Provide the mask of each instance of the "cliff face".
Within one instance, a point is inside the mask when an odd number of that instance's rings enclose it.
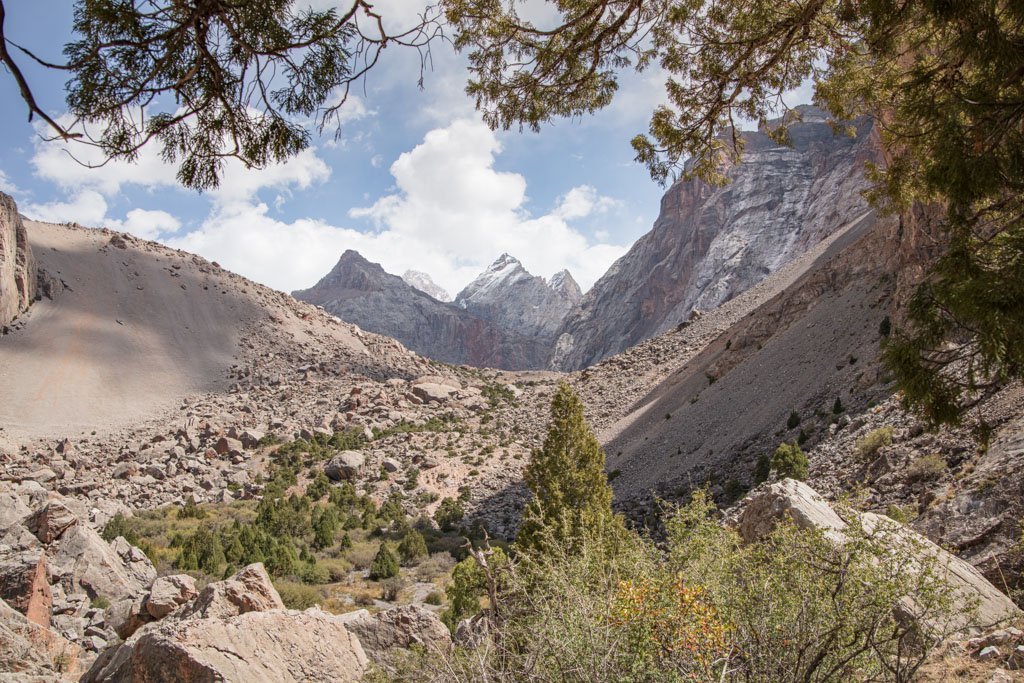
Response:
[[[504,254],[456,296],[455,304],[476,316],[494,323],[503,329],[516,331],[524,336],[544,338],[550,346],[565,316],[581,298],[579,287],[565,269],[553,277],[550,284],[542,277],[531,275],[518,260],[508,254]]]
[[[35,262],[28,240],[28,236],[13,199],[7,195],[0,192],[0,328],[5,326],[27,309],[35,297],[37,279]]]
[[[295,298],[324,307],[329,312],[368,331],[393,337],[418,353],[445,362],[508,369],[524,369],[542,366],[549,355],[549,346],[544,339],[516,334],[456,306],[440,302],[406,283],[402,278],[386,273],[380,265],[369,262],[356,252],[349,250],[343,254],[334,268],[312,288],[293,292]]]
[[[762,132],[742,132],[746,144],[743,162],[726,170],[730,183],[718,188],[697,180],[676,182],[663,197],[659,216],[652,229],[596,283],[562,325],[551,367],[566,370],[583,368],[686,321],[693,310],[711,309],[748,289],[787,262],[866,211],[864,162],[876,159],[877,145],[870,121],[858,122],[856,138],[835,134],[822,111],[811,107],[800,107],[804,120],[789,127],[792,146],[779,146]]]

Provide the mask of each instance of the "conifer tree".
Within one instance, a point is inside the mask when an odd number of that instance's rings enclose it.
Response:
[[[563,382],[552,400],[550,421],[547,436],[541,449],[534,450],[523,477],[533,496],[526,509],[516,542],[520,551],[541,550],[546,543],[571,543],[583,528],[598,529],[612,526],[621,527],[621,523],[611,512],[612,493],[605,471],[605,456],[595,436],[585,421],[582,402],[570,387]]]

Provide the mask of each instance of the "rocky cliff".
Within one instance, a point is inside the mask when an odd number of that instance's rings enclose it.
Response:
[[[36,292],[36,267],[26,231],[14,201],[10,196],[0,193],[0,328],[4,327],[26,310],[34,299]]]
[[[812,107],[799,107],[802,120],[789,126],[791,146],[779,146],[762,131],[742,133],[745,144],[743,162],[727,169],[728,184],[719,188],[697,180],[676,182],[662,198],[660,214],[653,227],[594,286],[562,324],[552,367],[569,370],[585,367],[688,320],[692,310],[713,308],[741,293],[866,210],[864,162],[876,159],[877,146],[870,121],[857,122],[855,138],[836,134],[822,111]]]
[[[579,287],[567,270],[560,271],[549,284],[544,278],[530,274],[517,259],[507,254],[503,254],[456,296],[455,304],[467,311],[507,330],[515,330],[524,335],[552,341],[566,315],[582,298]]]
[[[393,337],[411,349],[426,356],[445,362],[506,369],[521,369],[542,366],[549,353],[548,340],[515,333],[458,306],[441,302],[409,285],[400,277],[386,273],[380,265],[369,262],[356,252],[348,249],[341,257],[333,269],[313,287],[292,293],[297,299],[318,305],[342,319],[369,331]]]

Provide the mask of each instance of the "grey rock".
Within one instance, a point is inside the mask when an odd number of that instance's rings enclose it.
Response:
[[[14,200],[8,195],[0,193],[0,329],[6,326],[22,313],[26,311],[36,296],[37,276],[35,261],[28,239],[27,232],[19,214]]]
[[[342,451],[330,459],[324,466],[324,471],[328,478],[334,481],[350,480],[355,478],[362,469],[365,463],[365,456],[359,451]]]
[[[160,619],[174,611],[181,605],[191,600],[197,596],[195,581],[190,575],[174,575],[158,578],[153,584],[145,602],[145,608],[149,615],[155,619]]]

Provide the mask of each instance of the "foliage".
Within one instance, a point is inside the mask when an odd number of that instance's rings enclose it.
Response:
[[[311,586],[293,582],[285,581],[278,581],[273,584],[278,592],[286,608],[296,610],[305,610],[318,604],[323,602],[323,597],[319,590]]]
[[[487,593],[487,576],[483,568],[475,558],[468,556],[453,567],[451,580],[445,588],[445,592],[449,605],[441,614],[441,618],[453,633],[461,620],[476,615],[481,609],[481,601]],[[509,557],[499,548],[494,548],[487,558],[488,568],[493,574],[499,572],[509,565]]]
[[[791,411],[787,419],[786,427],[789,429],[793,429],[799,425],[801,421],[801,417],[799,413],[795,411]]]
[[[31,118],[38,115],[58,139],[80,141],[99,148],[109,159],[135,160],[144,144],[158,140],[164,160],[178,164],[178,181],[199,190],[217,188],[227,158],[237,158],[247,167],[262,167],[291,158],[310,145],[311,135],[302,123],[307,121],[320,129],[342,122],[341,110],[352,87],[375,65],[385,45],[405,45],[423,51],[441,32],[436,12],[425,13],[413,27],[398,33],[385,32],[383,19],[366,0],[352,0],[347,7],[319,9],[285,0],[255,0],[243,3],[152,0],[142,3],[113,0],[78,0],[74,3],[73,40],[64,47],[64,64],[54,64],[9,41],[0,28],[0,61],[13,76]],[[30,85],[9,47],[39,65],[68,73],[66,100],[73,123],[52,119],[37,102]]]
[[[866,460],[874,456],[882,447],[892,444],[893,430],[892,426],[884,426],[873,430],[856,442],[855,447],[855,451],[860,459]]]
[[[442,531],[454,531],[462,520],[465,514],[462,502],[460,500],[446,497],[441,502],[434,514],[434,520]]]
[[[758,542],[742,543],[737,534],[713,521],[713,504],[698,490],[689,506],[667,511],[663,549],[634,533],[618,537],[610,553],[607,532],[582,527],[571,545],[551,545],[525,562],[497,563],[485,549],[459,564],[448,599],[465,596],[463,615],[481,609],[481,596],[487,593],[483,642],[477,647],[458,646],[449,652],[409,657],[392,681],[521,681],[525,671],[533,681],[774,681],[909,680],[943,634],[956,606],[953,591],[939,579],[936,563],[922,547],[892,542],[883,528],[870,533],[853,524],[841,546],[818,533],[783,522]],[[904,618],[908,595],[918,620]]]
[[[779,142],[788,141],[788,127],[802,115],[786,106],[784,94],[811,80],[817,102],[832,112],[835,130],[853,134],[858,128],[846,123],[865,113],[876,117],[887,164],[869,169],[875,182],[872,200],[885,210],[915,209],[941,256],[913,299],[907,329],[895,331],[886,343],[885,358],[908,402],[934,423],[956,422],[980,391],[1024,374],[1024,195],[1024,57],[1024,5],[1014,0],[978,2],[847,2],[816,0],[546,1],[545,12],[522,13],[518,4],[484,0],[442,0],[447,17],[456,30],[455,47],[468,52],[471,75],[467,90],[491,127],[529,126],[534,129],[555,117],[578,116],[609,105],[618,87],[618,71],[631,68],[641,71],[656,63],[667,73],[666,102],[652,113],[648,133],[632,139],[637,158],[660,182],[679,175],[724,183],[724,170],[741,155],[745,137],[736,130],[741,118],[764,124],[781,113],[785,115],[776,126],[761,126]],[[921,206],[939,220],[931,228]],[[884,339],[889,325],[878,328]]]
[[[400,572],[399,559],[394,547],[389,542],[383,542],[377,552],[370,567],[369,576],[370,580],[380,580],[389,579],[398,576]]]
[[[807,479],[808,473],[808,459],[797,443],[781,443],[771,457],[771,468],[780,479],[787,478],[803,481]]]
[[[407,566],[411,566],[428,556],[428,551],[425,539],[421,533],[414,529],[409,529],[400,542],[397,549],[402,565]]]
[[[753,477],[755,485],[767,481],[771,472],[771,455],[764,453],[759,456],[753,472]]]
[[[840,397],[837,396],[834,403],[832,407],[832,411],[833,415],[839,415],[845,411],[845,407],[844,407]]]
[[[534,450],[524,473],[524,480],[533,497],[527,506],[516,540],[517,547],[522,550],[539,549],[542,543],[565,543],[577,536],[580,529],[586,527],[621,526],[621,521],[613,515],[611,508],[612,492],[605,473],[605,457],[597,440],[584,419],[582,401],[567,384],[561,383],[552,400],[549,428],[542,448]]]
[[[947,463],[941,454],[935,453],[931,453],[922,456],[914,460],[906,469],[906,477],[909,482],[924,482],[933,480],[942,476],[947,471]]]

